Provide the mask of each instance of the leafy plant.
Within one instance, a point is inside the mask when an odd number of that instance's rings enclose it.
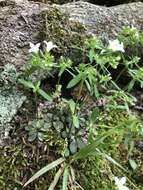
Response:
[[[52,101],[52,97],[49,95],[44,91],[40,88],[40,81],[38,81],[38,82],[34,84],[30,81],[27,81],[23,79],[19,79],[19,81],[18,79],[19,83],[23,84],[24,86],[29,88],[33,90],[33,93],[41,95],[42,97],[49,101]]]
[[[41,120],[39,119],[28,123],[28,125],[29,126],[25,127],[25,129],[28,133],[28,141],[33,142],[31,141],[38,140],[43,141],[44,139],[44,134],[50,129],[51,125],[51,123],[47,123],[47,121],[45,124],[44,120]]]
[[[32,57],[29,75],[34,71],[41,69],[47,71],[47,74],[56,69],[58,78],[55,92],[54,92],[52,97],[40,88],[40,81],[34,83],[29,80],[20,79],[19,82],[25,86],[33,90],[36,95],[40,95],[46,99],[49,103],[54,104],[53,116],[50,122],[50,126],[45,123],[49,120],[38,120],[31,125],[31,129],[28,126],[29,138],[33,140],[37,138],[43,141],[43,135],[50,127],[57,132],[64,139],[66,139],[67,143],[63,156],[44,167],[40,170],[24,184],[24,187],[45,173],[58,166],[57,172],[48,190],[53,190],[62,176],[62,190],[68,189],[68,185],[72,185],[73,189],[77,186],[82,189],[82,188],[75,178],[74,163],[93,156],[107,160],[125,172],[129,170],[124,167],[116,160],[116,156],[112,158],[112,154],[122,142],[126,146],[129,152],[130,157],[136,137],[142,135],[142,123],[130,116],[131,114],[130,106],[135,104],[136,99],[130,93],[136,83],[143,87],[143,73],[142,68],[140,65],[140,57],[136,54],[131,57],[125,54],[127,48],[131,43],[131,47],[138,44],[142,45],[142,33],[133,27],[124,29],[123,33],[116,39],[108,42],[104,42],[96,37],[88,39],[85,44],[85,48],[83,52],[86,56],[86,61],[77,65],[67,58],[61,57],[58,64],[54,62],[54,57],[48,52],[40,52]],[[76,100],[63,98],[61,92],[62,87],[60,84],[62,75],[67,71],[72,78],[67,85],[67,89],[72,89],[78,86],[78,95]],[[116,114],[119,109],[125,118],[123,121],[121,118],[115,124],[110,121],[110,115],[113,111]],[[92,106],[87,108],[90,112],[82,114],[85,110],[84,106],[87,104],[90,99]],[[120,79],[125,77],[127,73],[127,82],[123,87],[120,83]],[[130,158],[129,161],[132,168],[136,170],[136,162]],[[86,98],[81,99],[82,93],[86,86],[87,91]],[[103,98],[105,100],[102,106],[98,106],[99,101]]]

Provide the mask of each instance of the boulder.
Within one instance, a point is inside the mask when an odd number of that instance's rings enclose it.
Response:
[[[37,43],[45,38],[48,39],[54,37],[50,27],[49,29],[49,33],[48,35],[43,32],[43,28],[45,21],[45,17],[42,16],[43,11],[47,11],[47,15],[51,15],[51,10],[55,9],[59,9],[63,13],[68,13],[70,23],[81,23],[86,29],[86,33],[91,34],[95,34],[99,36],[105,36],[110,38],[114,38],[121,30],[123,26],[132,26],[142,29],[143,27],[143,3],[140,2],[136,3],[126,4],[108,8],[108,7],[94,5],[87,2],[80,1],[63,5],[50,5],[42,3],[34,2],[30,2],[26,0],[1,0],[0,3],[0,60],[0,66],[10,63],[14,64],[17,68],[21,68],[27,61],[28,55],[29,42]],[[64,31],[60,31],[62,34],[64,37]],[[56,36],[56,42],[58,42],[58,36]],[[68,27],[64,29],[68,32]],[[76,33],[71,29],[71,33]],[[41,37],[41,33],[45,35]],[[81,31],[78,31],[79,36]],[[52,24],[49,24],[47,28]]]
[[[139,29],[143,29],[143,3],[139,2],[135,3],[125,4],[111,7],[107,7],[94,5],[90,3],[81,1],[79,1],[74,3],[70,3],[60,6],[58,6],[61,11],[64,12],[68,12],[71,21],[76,21],[81,23],[87,28],[87,32],[91,34],[95,34],[99,36],[103,36],[114,37],[122,30],[123,26],[133,26],[138,28]]]

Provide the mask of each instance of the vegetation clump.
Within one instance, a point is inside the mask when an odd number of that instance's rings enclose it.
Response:
[[[10,170],[7,178],[16,190],[20,187],[30,189],[40,189],[44,188],[55,189],[84,189],[130,189],[142,189],[138,181],[141,175],[142,153],[139,149],[143,133],[143,123],[140,117],[134,114],[136,107],[136,99],[132,92],[135,88],[142,89],[143,85],[143,69],[141,63],[141,59],[137,51],[129,57],[126,52],[130,44],[136,47],[143,45],[143,32],[138,30],[132,26],[124,29],[121,35],[116,39],[106,42],[94,36],[86,39],[83,48],[79,48],[81,53],[82,61],[78,63],[63,54],[58,57],[53,56],[52,51],[64,46],[44,40],[44,42],[37,44],[30,43],[31,60],[25,69],[25,72],[18,76],[18,83],[14,84],[20,88],[24,86],[28,89],[25,93],[30,94],[29,103],[33,104],[34,112],[31,118],[30,111],[22,110],[16,119],[17,125],[16,129],[11,133],[12,137],[17,136],[14,144],[16,148],[14,150],[15,154],[8,163],[12,161],[11,167],[15,170]],[[46,74],[46,78],[41,80],[33,75],[40,70]],[[12,147],[5,148],[0,150],[5,154],[7,159],[10,159],[9,152]],[[5,176],[1,181],[2,187],[6,186]],[[0,162],[7,168],[7,163],[2,159]],[[6,177],[8,172],[1,170]],[[137,173],[137,178],[133,177],[134,173]],[[121,84],[123,77],[126,82]],[[22,118],[27,118],[22,124]],[[45,46],[42,50],[40,45]],[[21,171],[17,168],[22,167]],[[50,81],[54,81],[53,85]],[[66,75],[66,81],[64,80]]]

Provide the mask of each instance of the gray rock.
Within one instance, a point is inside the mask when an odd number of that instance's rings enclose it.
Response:
[[[91,34],[95,34],[99,36],[115,37],[119,33],[123,26],[133,25],[141,30],[143,27],[143,3],[136,3],[126,4],[109,8],[101,6],[97,6],[86,2],[80,1],[63,5],[48,5],[43,3],[29,2],[26,0],[1,0],[0,3],[0,58],[0,65],[4,65],[8,63],[13,63],[18,68],[24,65],[27,61],[29,57],[28,56],[29,41],[36,43],[40,41],[40,37],[39,33],[43,30],[44,19],[41,15],[41,12],[45,10],[50,11],[54,7],[59,9],[63,12],[68,12],[71,21],[78,22],[82,23],[87,29],[87,33]]]
[[[94,5],[87,2],[79,1],[74,3],[70,3],[60,6],[58,6],[61,11],[64,12],[68,12],[70,17],[71,22],[72,21],[77,21],[83,24],[87,28],[87,32],[91,34],[95,34],[99,36],[103,36],[114,37],[120,32],[124,25],[125,26],[133,26],[138,28],[139,29],[143,29],[143,3],[140,2],[136,3],[125,4],[112,7],[107,7]]]

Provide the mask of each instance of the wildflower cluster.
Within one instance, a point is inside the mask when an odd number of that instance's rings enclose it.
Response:
[[[65,151],[60,158],[45,167],[35,174],[24,186],[29,184],[41,175],[53,168],[57,166],[60,168],[56,175],[60,176],[63,175],[63,186],[67,187],[69,178],[74,183],[71,185],[75,186],[75,178],[73,177],[73,173],[72,163],[80,159],[82,159],[90,155],[105,158],[110,161],[121,169],[125,169],[106,153],[107,147],[106,146],[108,138],[115,138],[114,146],[118,147],[121,142],[124,138],[129,147],[132,135],[126,140],[127,134],[131,134],[131,129],[128,125],[130,124],[123,125],[123,122],[116,127],[104,125],[99,123],[100,117],[105,110],[106,114],[117,110],[122,111],[124,110],[127,115],[130,115],[130,106],[134,105],[136,99],[129,93],[134,87],[135,83],[139,84],[142,89],[143,85],[143,67],[140,66],[140,58],[136,55],[131,57],[126,55],[127,43],[124,43],[123,36],[119,36],[117,39],[109,40],[106,44],[102,42],[102,40],[96,37],[87,39],[83,51],[86,58],[84,63],[75,64],[69,59],[62,56],[58,59],[56,59],[56,64],[54,57],[49,52],[54,48],[58,48],[52,41],[48,42],[44,40],[42,43],[34,44],[30,42],[30,46],[29,53],[32,53],[30,74],[40,69],[45,71],[53,77],[52,70],[56,70],[57,81],[55,91],[49,94],[40,87],[42,81],[37,81],[34,83],[27,78],[29,80],[21,79],[19,80],[23,85],[33,90],[36,95],[40,95],[49,102],[56,103],[57,109],[60,113],[60,120],[55,113],[51,120],[55,118],[54,123],[54,128],[58,131],[62,138],[66,139],[67,147],[65,147]],[[61,79],[64,73],[68,74],[69,78],[67,83],[66,88],[72,90],[77,88],[78,89],[75,96],[70,94],[71,99],[70,100],[63,97],[61,92],[62,88],[61,83],[62,85]],[[32,123],[33,132],[28,127],[28,133],[34,135],[33,141],[37,138],[41,141],[39,135],[42,130],[44,134],[47,128],[42,129],[45,123],[36,122]],[[115,183],[118,189],[119,190],[130,190],[125,184],[126,182],[126,177],[119,178],[115,176]],[[140,38],[140,34],[133,26],[125,32],[133,35],[134,39]],[[123,89],[120,84],[120,80],[127,75],[129,77]],[[43,53],[41,50],[41,46],[44,43],[45,48]],[[136,127],[136,134],[139,134],[139,127]],[[89,107],[86,107],[87,101],[90,101]],[[101,130],[101,135],[98,131],[97,127]],[[58,181],[54,182],[55,187]],[[42,135],[42,140],[44,139],[44,135]],[[103,130],[104,126],[107,130]],[[121,136],[120,140],[116,140]],[[47,125],[49,129],[51,126]],[[37,120],[39,119],[37,114]],[[119,74],[114,74],[115,72]]]
[[[42,44],[38,43],[35,45],[33,43],[29,42],[30,47],[29,52],[30,53],[38,53],[40,49],[40,45]],[[51,49],[52,51],[52,49],[57,47],[58,46],[54,45],[52,41],[47,42],[45,39],[43,42],[46,46],[45,50],[48,52],[50,52]]]

